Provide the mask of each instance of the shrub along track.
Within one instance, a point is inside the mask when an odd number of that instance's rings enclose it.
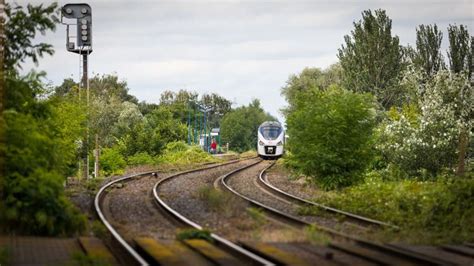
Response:
[[[173,241],[176,237],[176,232],[181,229],[190,227],[175,219],[167,214],[163,209],[157,208],[151,189],[156,182],[171,176],[192,179],[197,175],[198,176],[211,172],[217,175],[227,172],[246,164],[246,161],[233,161],[226,163],[206,166],[202,168],[173,174],[165,174],[161,173],[156,175],[152,172],[128,175],[110,182],[103,186],[96,195],[95,202],[95,209],[102,221],[113,236],[115,249],[127,255],[121,258],[124,264],[134,264],[147,265],[148,263],[136,250],[133,240],[138,237],[149,237],[159,240],[168,240]]]
[[[331,236],[332,242],[327,245],[332,251],[336,250],[351,254],[359,258],[363,258],[367,262],[386,265],[410,264],[451,265],[471,265],[474,261],[472,258],[474,254],[471,244],[455,246],[427,247],[410,246],[397,244],[383,244],[367,240],[362,238],[357,234],[345,232],[339,229],[327,227],[330,222],[324,221],[324,226],[317,222],[322,220],[318,217],[315,221],[294,213],[290,206],[290,202],[280,198],[280,202],[286,202],[288,209],[285,209],[284,204],[277,201],[275,196],[271,197],[268,193],[261,188],[258,182],[265,182],[264,175],[265,171],[274,164],[270,162],[264,162],[253,167],[259,170],[259,175],[249,171],[243,172],[235,171],[220,178],[222,185],[239,197],[264,210],[274,216],[279,217],[298,227],[302,227],[316,225],[317,230]],[[353,220],[361,220],[360,222],[366,224],[375,224],[379,226],[389,226],[389,225],[347,213],[341,213]],[[347,242],[341,242],[341,240],[351,241],[349,245]],[[329,210],[335,212],[340,210]],[[287,199],[291,198],[289,194]]]

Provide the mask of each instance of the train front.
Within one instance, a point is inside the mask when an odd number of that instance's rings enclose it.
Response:
[[[258,129],[258,142],[257,146],[259,156],[266,158],[277,158],[282,156],[284,151],[284,132],[283,128],[279,122],[273,121],[269,121],[262,123]]]

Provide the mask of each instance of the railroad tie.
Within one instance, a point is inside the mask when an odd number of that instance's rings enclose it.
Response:
[[[189,239],[182,242],[189,247],[207,258],[217,264],[222,265],[242,265],[241,261],[213,245],[206,240],[196,239]]]
[[[302,266],[311,265],[311,264],[292,254],[281,249],[266,243],[248,242],[241,242],[243,247],[264,257],[265,257],[279,265],[291,265]]]
[[[176,252],[169,248],[165,245],[157,241],[152,238],[144,237],[134,238],[134,242],[136,243],[138,251],[147,259],[152,262],[152,265],[168,265],[172,266],[181,265],[187,265],[186,262],[181,259],[181,254]]]
[[[111,265],[120,265],[110,251],[104,244],[100,239],[93,237],[79,237],[78,240],[79,244],[86,254],[92,257],[103,261]]]

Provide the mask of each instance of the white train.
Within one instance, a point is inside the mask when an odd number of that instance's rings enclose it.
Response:
[[[285,134],[283,128],[279,122],[275,121],[266,121],[261,124],[258,129],[258,140],[257,147],[258,155],[263,158],[278,158],[282,156],[284,152]]]

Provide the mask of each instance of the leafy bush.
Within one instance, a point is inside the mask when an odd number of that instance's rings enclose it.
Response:
[[[472,202],[474,198],[474,178],[456,178],[440,177],[435,181],[416,181],[412,179],[397,181],[387,181],[377,172],[372,172],[367,176],[366,183],[336,192],[330,192],[317,199],[328,205],[365,216],[388,222],[399,226],[403,229],[397,232],[397,237],[406,237],[413,242],[436,243],[460,243],[474,240],[474,206]]]
[[[43,169],[39,168],[33,172],[28,176],[24,177],[16,173],[8,177],[5,188],[5,192],[7,196],[4,203],[5,210],[0,214],[0,218],[7,226],[23,232],[28,232],[40,235],[66,235],[75,232],[82,232],[85,228],[85,216],[81,215],[77,209],[70,203],[64,194],[62,186],[62,177],[54,172],[47,172]]]
[[[173,141],[175,142],[171,142],[166,145],[165,151],[169,153],[175,152],[179,152],[186,151],[189,147],[187,144],[182,141]]]
[[[325,91],[311,90],[307,92],[298,94],[292,110],[287,117],[288,135],[290,136],[287,147],[291,154],[288,155],[287,164],[312,177],[325,189],[332,189],[349,185],[358,182],[373,157],[372,149],[373,129],[375,125],[373,98],[370,94],[361,94],[347,91],[333,85]]]
[[[149,165],[154,163],[154,160],[152,156],[145,152],[139,152],[141,153],[136,153],[136,154],[127,158],[127,164],[130,166]]]
[[[104,176],[114,175],[115,174],[122,174],[123,170],[126,166],[126,162],[124,158],[120,152],[117,148],[104,148],[102,151],[100,159],[101,161],[101,171]]]
[[[393,163],[410,175],[419,175],[426,170],[431,176],[435,176],[444,168],[450,168],[456,163],[460,133],[464,130],[471,131],[472,127],[472,114],[474,104],[472,94],[472,90],[466,77],[462,75],[451,75],[447,72],[441,71],[423,86],[412,80],[417,78],[416,73],[408,73],[406,79],[412,86],[418,102],[405,105],[401,110],[391,109],[387,120],[380,128],[381,136],[377,146],[389,163]]]
[[[44,235],[68,235],[84,229],[85,225],[85,219],[65,196],[63,188],[64,176],[70,170],[69,165],[73,159],[74,152],[61,153],[68,145],[60,140],[56,142],[59,131],[51,121],[52,119],[47,112],[42,115],[48,116],[51,120],[44,120],[28,114],[19,113],[10,109],[3,113],[6,122],[0,126],[6,131],[7,145],[2,147],[6,157],[6,174],[3,180],[3,193],[0,206],[0,221],[5,229],[25,233]]]
[[[199,146],[189,146],[182,142],[182,144],[170,143],[170,150],[166,149],[162,155],[157,158],[157,164],[167,164],[175,166],[180,166],[196,164],[210,162],[217,162],[217,159],[201,149]],[[182,150],[183,144],[186,149]]]

